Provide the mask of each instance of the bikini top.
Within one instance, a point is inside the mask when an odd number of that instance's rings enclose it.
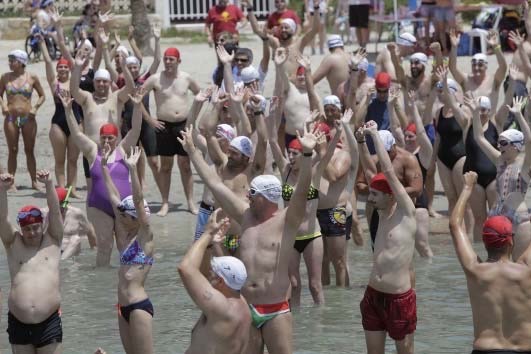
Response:
[[[152,265],[154,261],[152,257],[147,256],[142,249],[136,238],[124,251],[120,256],[120,265],[133,265],[137,264],[146,265]]]
[[[20,94],[29,99],[32,95],[33,89],[32,85],[28,82],[27,75],[26,76],[26,80],[22,86],[21,87],[17,87],[12,83],[14,82],[8,82],[6,85],[6,94],[7,96]]]
[[[294,187],[287,183],[287,180],[291,171],[291,167],[286,177],[286,181],[284,183],[282,187],[282,197],[284,201],[290,201],[292,195],[294,191]],[[318,199],[319,197],[319,193],[318,189],[311,185],[310,186],[307,195],[307,200],[311,200]]]

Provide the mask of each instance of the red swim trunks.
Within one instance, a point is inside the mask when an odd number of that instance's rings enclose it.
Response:
[[[381,292],[367,286],[364,296],[360,304],[360,308],[362,316],[362,324],[365,331],[387,331],[392,339],[397,340],[403,340],[407,334],[411,334],[415,331],[417,322],[416,309],[416,294],[413,288],[402,294],[389,294]]]

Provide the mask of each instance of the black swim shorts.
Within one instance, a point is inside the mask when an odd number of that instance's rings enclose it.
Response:
[[[33,324],[26,324],[20,321],[10,312],[8,312],[8,325],[7,332],[9,336],[9,342],[13,345],[32,345],[36,348],[40,348],[53,343],[61,343],[63,335],[61,318],[58,309],[48,318],[41,323]]]

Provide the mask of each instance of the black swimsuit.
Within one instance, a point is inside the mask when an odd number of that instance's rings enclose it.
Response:
[[[421,195],[416,198],[415,203],[415,207],[418,208],[423,208],[427,209],[428,207],[428,199],[427,192],[425,186],[427,174],[427,170],[423,165],[420,160],[419,154],[418,151],[415,155],[418,161],[421,170],[423,181],[422,186],[423,184],[423,189]]]
[[[463,168],[463,173],[473,171],[477,173],[478,175],[477,183],[486,189],[488,185],[496,179],[497,170],[496,166],[492,163],[484,153],[476,142],[473,136],[473,128],[470,126],[466,139],[466,159]],[[497,149],[498,133],[495,126],[489,120],[488,126],[484,133],[485,138],[493,147]]]
[[[462,137],[462,130],[454,116],[446,118],[442,114],[443,109],[441,108],[436,129],[440,136],[440,142],[437,155],[439,159],[448,169],[452,170],[454,166],[461,157],[465,156],[465,148]]]

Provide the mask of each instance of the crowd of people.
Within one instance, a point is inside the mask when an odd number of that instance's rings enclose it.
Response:
[[[160,49],[160,27],[151,28],[156,48],[152,64],[142,72],[143,55],[134,45],[131,52],[109,33],[110,13],[97,15],[93,39],[81,38],[73,56],[65,43],[61,16],[51,3],[45,6],[62,57],[53,63],[42,35],[38,41],[45,62],[46,80],[55,105],[49,133],[56,170],[38,170],[35,153],[38,111],[47,95],[23,50],[9,52],[9,71],[0,77],[0,95],[8,154],[6,172],[0,163],[0,236],[6,251],[11,283],[8,299],[7,333],[14,353],[60,353],[62,349],[60,262],[79,253],[84,236],[96,251],[96,267],[109,266],[114,243],[119,253],[117,290],[119,334],[126,353],[153,353],[153,305],[143,285],[154,263],[156,229],[150,226],[151,211],[143,192],[149,185],[144,164],[148,163],[161,199],[160,217],[168,215],[172,169],[176,155],[188,211],[197,215],[196,231],[177,269],[184,287],[202,313],[193,330],[188,353],[292,353],[293,307],[300,306],[302,285],[300,265],[302,257],[307,268],[309,291],[316,306],[326,302],[325,284],[348,288],[351,278],[346,251],[349,239],[361,246],[365,240],[357,212],[357,199],[366,201],[365,210],[374,260],[360,308],[368,354],[384,354],[387,333],[395,341],[398,354],[413,353],[417,322],[414,253],[431,261],[434,253],[429,242],[430,217],[441,217],[433,210],[434,178],[437,170],[448,202],[450,231],[468,286],[474,326],[473,353],[531,353],[531,276],[531,222],[525,198],[531,175],[531,136],[527,81],[531,74],[531,41],[515,31],[509,36],[517,49],[509,66],[495,30],[486,39],[497,63],[483,52],[472,55],[469,68],[457,65],[458,33],[449,30],[451,49],[438,42],[431,43],[432,63],[412,33],[403,32],[370,62],[364,47],[369,37],[359,32],[360,48],[349,54],[340,35],[330,34],[326,41],[329,52],[314,71],[304,51],[322,31],[323,1],[308,1],[310,24],[306,30],[284,1],[276,0],[277,10],[261,28],[250,3],[244,3],[247,21],[262,44],[262,59],[255,67],[253,51],[240,42],[237,25],[244,17],[241,9],[222,0],[210,9],[206,23],[208,41],[217,60],[211,84],[202,88],[194,77],[180,69],[181,55],[177,48]],[[17,159],[20,134],[33,189],[45,191],[47,208],[38,207],[38,200],[16,211],[16,224],[9,218],[9,193],[17,193]],[[70,198],[80,198],[76,178],[80,153],[87,185],[86,212],[69,205]],[[193,194],[192,165],[204,184],[199,208]],[[320,98],[314,85],[326,78],[330,94]],[[481,260],[471,243],[483,241],[489,258]],[[272,98],[262,95],[266,79],[275,84]],[[155,99],[156,112],[150,112],[150,91]],[[531,34],[531,18],[525,5],[526,24]],[[377,69],[373,78],[368,73],[369,64]],[[195,96],[190,107],[187,98],[189,90]],[[488,74],[488,65],[497,65],[494,74]],[[503,85],[503,102],[497,102]]]

